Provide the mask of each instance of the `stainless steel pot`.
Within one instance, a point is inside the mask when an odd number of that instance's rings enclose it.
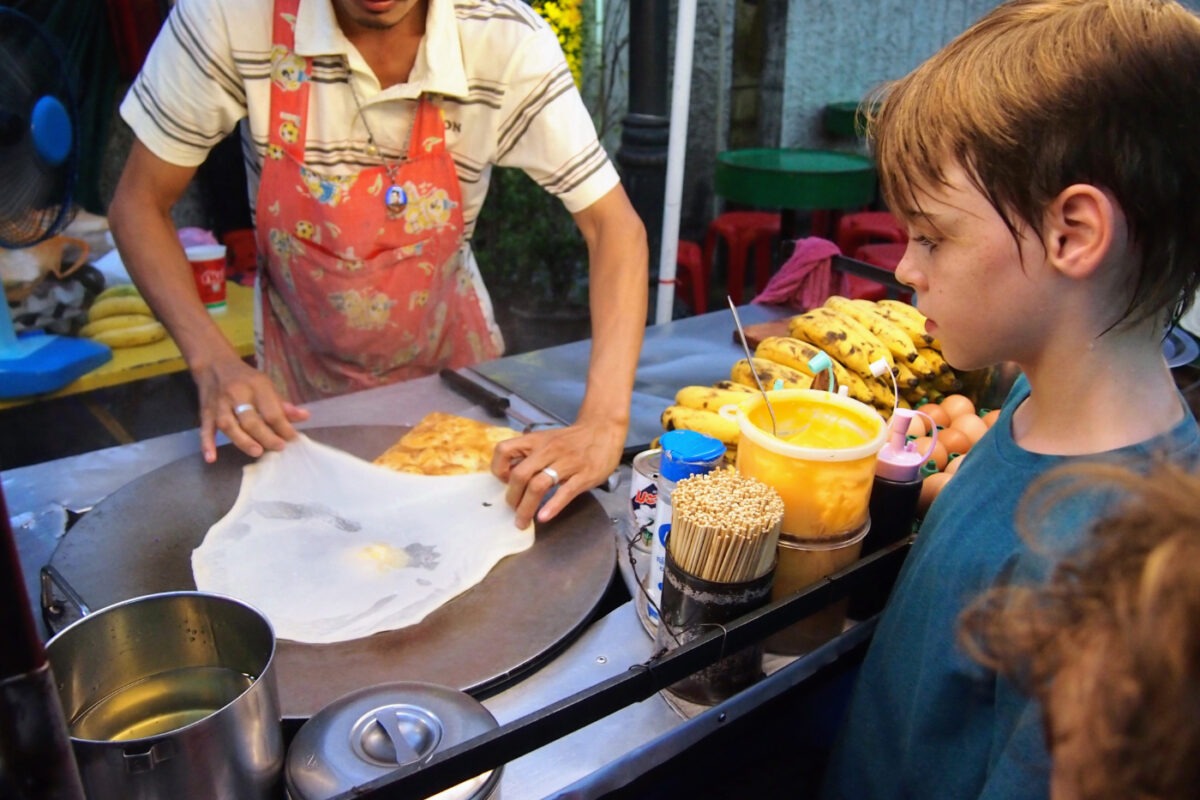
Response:
[[[378,685],[352,692],[323,707],[299,729],[289,749],[285,774],[289,800],[325,800],[390,774],[400,767],[428,761],[433,755],[497,728],[497,720],[480,702],[460,691],[431,683],[408,681]],[[437,793],[431,800],[496,800],[503,767],[498,767]]]
[[[134,598],[85,616],[47,642],[47,656],[53,670],[84,787],[90,800],[149,800],[153,798],[272,798],[279,797],[284,755],[274,664],[275,638],[269,622],[258,610],[231,598],[200,592],[173,592]]]

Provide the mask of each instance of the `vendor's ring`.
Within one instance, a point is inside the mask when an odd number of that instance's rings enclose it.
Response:
[[[552,486],[557,486],[560,480],[559,473],[551,467],[546,467],[541,470],[541,472],[546,474],[552,480]]]
[[[234,413],[239,416],[245,412],[250,411],[255,409],[254,405],[247,403],[243,403],[238,405],[234,409]]]

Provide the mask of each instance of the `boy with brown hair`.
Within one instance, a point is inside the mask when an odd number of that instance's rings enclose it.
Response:
[[[1162,337],[1191,301],[1200,278],[1200,83],[1200,19],[1174,2],[1159,0],[1017,0],[1002,4],[903,79],[886,88],[870,125],[885,201],[909,228],[910,241],[896,276],[910,287],[951,365],[964,371],[1014,361],[1023,371],[993,428],[976,446],[927,514],[864,662],[826,777],[826,796],[849,798],[1039,798],[1048,793],[1048,758],[1036,708],[1016,687],[970,660],[955,642],[956,620],[966,604],[993,585],[1044,580],[1052,564],[1024,547],[1013,524],[1016,505],[1030,483],[1051,468],[1078,458],[1147,464],[1161,458],[1191,465],[1200,459],[1200,434],[1162,356]],[[1105,496],[1080,496],[1055,509],[1051,527],[1068,539],[1103,511]]]

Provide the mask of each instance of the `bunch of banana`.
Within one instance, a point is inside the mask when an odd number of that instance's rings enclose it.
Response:
[[[940,342],[925,330],[925,317],[911,304],[889,299],[872,304],[879,315],[893,323],[908,335],[925,367],[917,372],[919,380],[917,385],[902,390],[902,396],[914,406],[921,400],[937,401],[944,395],[959,391],[962,387],[961,379],[945,360],[940,351]]]
[[[130,347],[153,343],[164,339],[167,334],[165,327],[155,318],[149,306],[134,286],[123,284],[106,289],[97,296],[88,312],[88,321],[80,331],[80,335],[114,348]]]
[[[804,389],[811,388],[813,381],[813,374],[782,363],[766,359],[755,357],[749,361],[743,358],[734,363],[731,369],[730,376],[731,381],[756,391],[760,385],[763,390],[784,389]]]
[[[873,406],[885,416],[889,416],[896,402],[896,396],[890,376],[874,376],[871,364],[882,362],[893,375],[900,374],[903,380],[910,381],[911,366],[906,365],[904,371],[897,367],[895,356],[868,327],[844,310],[826,305],[789,319],[790,341],[769,343],[768,350],[794,351],[798,348],[790,342],[797,340],[825,353],[832,362],[835,380],[839,386],[845,386],[850,397]],[[802,354],[811,359],[806,348]]]

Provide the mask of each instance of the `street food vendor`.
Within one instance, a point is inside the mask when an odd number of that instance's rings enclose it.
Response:
[[[624,445],[634,373],[645,322],[648,254],[645,231],[596,135],[553,32],[522,0],[179,0],[120,109],[136,137],[109,211],[111,227],[130,274],[180,347],[198,387],[203,457],[215,461],[217,429],[251,457],[282,448],[308,414],[301,403],[476,363],[500,355],[503,344],[469,242],[495,164],[522,168],[570,209],[588,246],[593,340],[585,397],[573,426],[531,433],[499,447],[493,469],[506,482],[519,525],[529,522],[547,490],[559,488],[537,513],[543,521],[612,473]],[[210,150],[240,123],[261,264],[256,287],[256,370],[238,358],[201,303],[169,213]]]

